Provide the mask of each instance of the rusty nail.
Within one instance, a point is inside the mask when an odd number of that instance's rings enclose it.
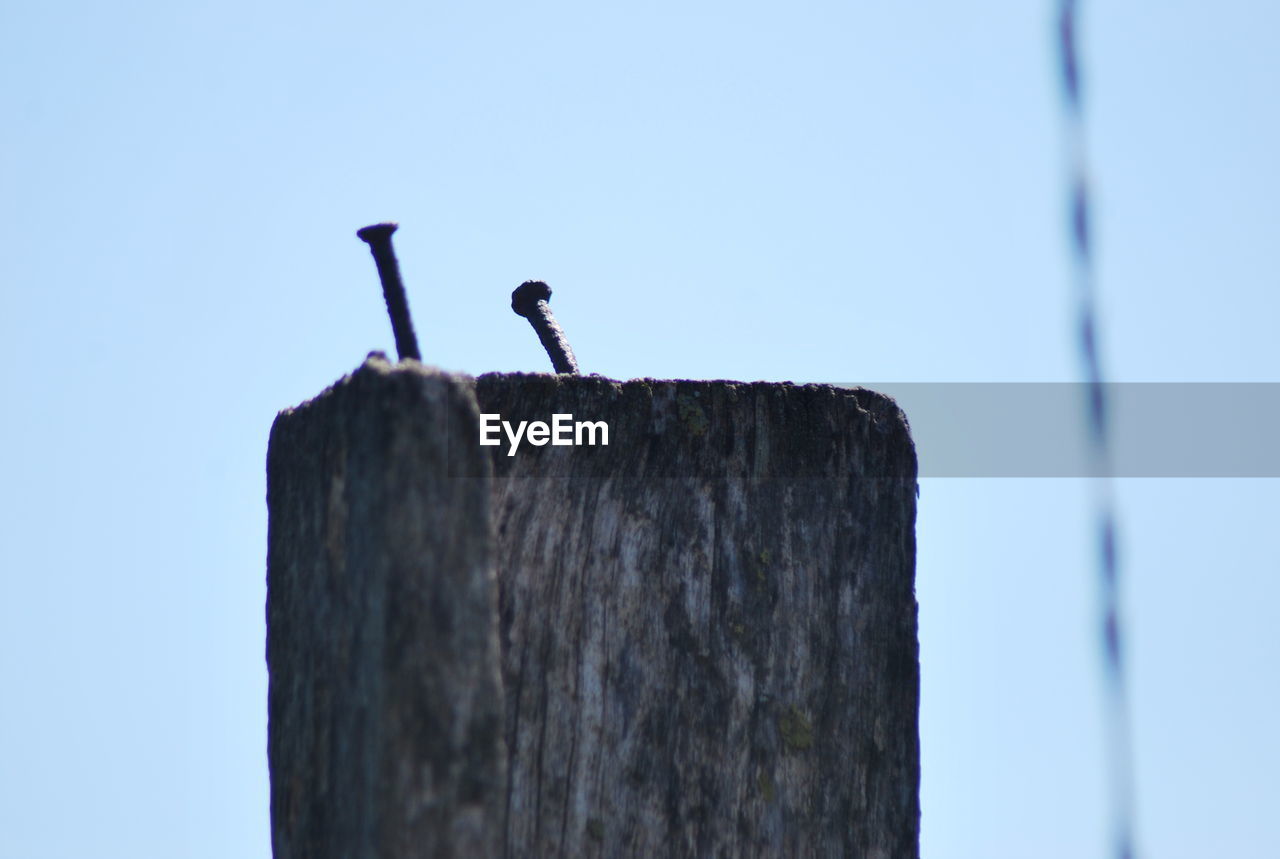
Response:
[[[388,311],[391,321],[398,354],[401,360],[408,358],[421,360],[420,354],[410,315],[405,291],[392,245],[391,235],[399,228],[397,223],[388,222],[367,226],[357,231],[356,236],[369,245],[378,270]]]
[[[555,319],[548,305],[552,290],[543,281],[531,281],[523,282],[512,294],[512,308],[515,313],[528,319],[552,361],[555,372],[565,374],[579,374],[577,362],[562,329]]]

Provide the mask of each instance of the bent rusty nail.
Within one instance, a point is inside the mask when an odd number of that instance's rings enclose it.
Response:
[[[563,374],[579,374],[577,362],[563,331],[549,308],[551,290],[545,282],[529,280],[523,283],[513,291],[511,306],[515,313],[528,319],[551,359],[555,372]]]

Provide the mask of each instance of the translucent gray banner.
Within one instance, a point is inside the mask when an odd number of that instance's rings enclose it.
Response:
[[[1089,454],[1085,421],[1088,386],[1074,383],[926,383],[836,384],[841,387],[865,387],[893,397],[909,418],[922,477],[1080,477],[1098,476]],[[1111,453],[1110,472],[1119,477],[1280,477],[1280,383],[1118,383],[1105,385]]]

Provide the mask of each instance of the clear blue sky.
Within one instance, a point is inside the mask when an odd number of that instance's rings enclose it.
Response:
[[[426,360],[465,373],[546,368],[537,340],[506,304],[523,278],[545,278],[584,370],[621,378],[644,376],[845,382],[1064,381],[1076,378],[1051,4],[1045,2],[518,4],[221,3],[8,3],[0,13],[0,360],[4,404],[0,454],[0,857],[267,857],[264,454],[274,413],[311,396],[392,340],[369,254],[353,230],[375,220],[399,219],[398,250]],[[1276,6],[1231,1],[1085,5],[1082,37],[1096,198],[1104,356],[1111,378],[1126,381],[1279,381],[1280,113]],[[923,849],[930,859],[1103,856],[1106,816],[1088,486],[1081,480],[924,480],[918,529],[923,687]],[[1277,714],[1277,480],[1125,480],[1120,494],[1137,752],[1140,846],[1147,857],[1280,856]]]

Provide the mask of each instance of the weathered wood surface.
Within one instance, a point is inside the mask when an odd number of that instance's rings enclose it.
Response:
[[[914,588],[915,457],[905,422],[893,402],[870,392],[770,384],[640,381],[621,384],[598,378],[490,375],[476,382],[480,409],[510,420],[549,420],[554,412],[609,422],[609,448],[522,447],[514,457],[492,450],[510,782],[505,852],[511,856],[807,856],[910,857],[918,855],[918,666]]]
[[[499,855],[504,810],[505,770],[488,482],[474,479],[444,479],[451,455],[481,470],[485,465],[477,447],[449,453],[446,436],[450,423],[477,420],[469,382],[420,368],[373,360],[313,401],[279,415],[272,430],[268,460],[269,547],[268,572],[269,751],[273,848],[276,859],[326,859]]]
[[[893,402],[870,392],[767,384],[636,381],[545,375],[446,377],[409,362],[391,369],[376,360],[316,400],[278,418],[269,454],[269,640],[273,840],[277,856],[806,856],[913,857],[918,855],[918,670],[914,587],[915,456],[905,422]],[[609,447],[479,447],[475,405],[509,420],[548,420],[557,412],[610,423]]]

